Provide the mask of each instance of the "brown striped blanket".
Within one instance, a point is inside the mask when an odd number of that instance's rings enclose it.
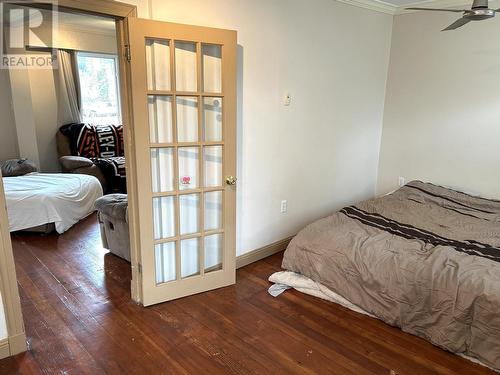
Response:
[[[400,327],[404,331],[424,338],[436,345],[455,353],[462,353],[476,358],[500,372],[500,201],[488,200],[419,181],[413,181],[390,195],[366,201],[343,209],[306,227],[292,240],[285,253],[282,266],[288,270],[300,273],[326,286],[358,306],[389,324]]]

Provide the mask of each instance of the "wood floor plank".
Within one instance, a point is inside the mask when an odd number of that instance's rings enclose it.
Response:
[[[29,283],[25,281],[21,283],[22,290],[26,291],[27,298],[35,304],[36,312],[29,315],[32,319],[25,319],[27,333],[31,332],[34,334],[28,336],[31,343],[31,351],[39,362],[50,363],[56,360],[55,369],[63,369],[63,361],[57,358],[62,351],[57,345],[73,343],[74,358],[70,357],[68,361],[77,363],[84,355],[88,355],[86,342],[97,343],[102,335],[103,331],[90,326],[88,321],[82,321],[80,314],[74,314],[62,300],[69,299],[68,295],[58,294],[57,287],[48,283],[42,276],[37,275],[36,282]],[[122,371],[119,364],[105,359],[106,369],[110,372],[118,373]],[[33,322],[43,317],[44,321],[40,328],[29,326]],[[101,372],[98,366],[94,363],[89,374]],[[105,337],[106,348],[115,346],[109,338]],[[96,345],[93,344],[88,348],[93,354],[102,353],[95,351]],[[78,369],[77,373],[87,373],[77,366],[73,366],[72,370]],[[99,362],[100,358],[92,355],[89,360]],[[23,302],[23,314],[27,315]],[[42,366],[45,370],[49,365],[45,364]],[[40,274],[45,270],[40,269]]]
[[[169,320],[162,316],[152,308],[142,308],[125,304],[118,307],[119,311],[129,316],[133,314],[131,319],[133,323],[142,333],[150,338],[171,357],[173,361],[183,368],[186,373],[192,373],[203,368],[211,368],[214,364],[211,363],[212,358],[203,350],[194,342],[179,334],[176,325],[169,324]],[[169,364],[167,360],[166,365]],[[182,350],[178,349],[182,347]]]
[[[288,303],[281,298],[274,299],[266,293],[259,293],[253,297],[250,303],[273,316],[286,323],[291,327],[296,327],[300,331],[307,332],[308,335],[314,335],[318,340],[323,341],[333,339],[337,349],[338,350],[352,356],[357,350],[364,349],[372,359],[374,356],[381,357],[376,361],[386,366],[388,366],[399,347],[390,345],[378,345],[379,336],[368,337],[363,330],[352,331],[353,325],[342,325],[334,324],[330,330],[328,323],[333,323],[316,315],[309,315],[307,309],[303,309],[299,303],[293,304]],[[448,374],[450,373],[438,364],[434,364],[435,367],[430,372],[426,372],[425,366],[421,368],[418,356],[411,358],[412,354],[408,353],[397,365],[390,369],[405,373],[409,371],[418,371],[419,373],[436,373],[437,368],[441,368],[439,373]],[[264,286],[268,284],[253,273],[250,273],[245,276],[254,283]],[[348,350],[344,350],[344,346],[348,346]],[[266,264],[265,268],[269,269]],[[299,298],[298,301],[304,300]],[[325,335],[327,332],[330,336]],[[375,337],[374,341],[370,340]]]
[[[281,367],[286,368],[290,372],[297,372],[317,373],[324,371],[331,373],[354,374],[367,374],[373,372],[359,363],[347,361],[339,352],[309,338],[306,334],[298,332],[291,327],[281,324],[278,319],[270,319],[266,313],[256,308],[250,303],[237,307],[225,302],[223,291],[219,290],[219,295],[201,295],[197,296],[202,305],[205,316],[210,315],[209,319],[205,319],[206,324],[215,324],[220,321],[229,322],[237,335],[250,338],[251,342],[257,342],[264,350],[269,359],[277,361]],[[191,304],[197,302],[193,300]]]
[[[266,367],[258,362],[243,351],[232,345],[225,337],[208,328],[183,310],[181,310],[175,302],[168,305],[168,309],[157,307],[155,308],[159,313],[164,322],[176,330],[177,334],[183,337],[202,351],[208,357],[214,360],[220,368],[223,368],[232,373],[242,374],[261,373],[266,373]]]
[[[495,374],[490,370],[444,351],[419,338],[404,333],[379,321],[351,311],[338,305],[290,290],[275,299],[267,293],[269,275],[281,269],[282,252],[238,270],[236,285],[143,309],[130,300],[130,264],[102,249],[96,217],[92,215],[62,235],[13,234],[13,245],[21,302],[30,348],[28,352],[0,361],[0,374],[219,374],[388,374],[392,370],[399,374],[464,374],[478,375]]]
[[[36,362],[33,356],[29,353],[24,353],[18,355],[14,357],[7,358],[0,361],[0,374],[9,374],[30,375],[34,375],[41,374],[44,372],[42,370]]]
[[[290,304],[303,306],[304,310],[308,312],[314,311],[314,315],[319,322],[323,318],[335,323],[352,331],[352,335],[362,337],[379,343],[379,345],[393,350],[405,352],[402,358],[418,358],[425,361],[426,367],[433,368],[437,365],[441,370],[446,372],[445,368],[451,373],[462,373],[467,370],[467,374],[483,374],[484,368],[443,350],[436,350],[436,347],[424,340],[409,334],[405,334],[397,328],[388,325],[376,319],[368,318],[365,316],[326,301],[318,301],[318,299],[310,296],[304,296],[301,292],[290,291],[282,296]],[[435,369],[433,373],[439,373]],[[400,354],[395,357],[399,358]]]
[[[265,295],[258,295],[251,303],[258,308],[267,313],[298,332],[303,332],[309,337],[327,347],[333,347],[340,353],[354,362],[361,363],[378,372],[393,370],[399,373],[417,372],[421,374],[431,374],[435,373],[450,374],[446,369],[440,367],[440,372],[435,371],[437,366],[431,369],[419,363],[426,360],[418,357],[414,358],[407,353],[394,366],[393,357],[401,352],[400,348],[391,346],[380,345],[379,340],[374,341],[359,332],[354,332],[347,327],[333,324],[327,320],[321,319],[316,316],[312,320],[307,312],[298,305],[292,306],[282,299],[271,299]]]
[[[134,333],[130,328],[126,329],[117,328],[116,321],[108,322],[96,319],[95,314],[104,312],[102,308],[97,308],[93,305],[94,311],[90,311],[85,304],[80,303],[71,293],[50,274],[47,269],[41,269],[37,287],[44,286],[44,303],[55,307],[64,321],[83,342],[92,343],[92,332],[105,345],[109,340],[110,346],[120,354],[121,361],[108,361],[102,354],[108,352],[106,346],[98,352],[94,351],[94,355],[99,354],[100,361],[117,373],[123,373],[125,366],[130,373],[158,373],[161,369],[153,358],[149,358],[150,347],[143,346],[141,340],[133,341]],[[56,317],[52,317],[51,321],[57,321]],[[64,331],[64,325],[58,329]],[[133,346],[126,343],[133,342]]]

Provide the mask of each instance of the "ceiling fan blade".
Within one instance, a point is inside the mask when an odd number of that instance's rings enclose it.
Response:
[[[470,20],[466,18],[460,18],[450,25],[441,31],[443,31],[454,30],[470,22]]]
[[[408,8],[405,8],[405,10],[414,10],[433,11],[437,11],[454,12],[461,13],[465,12],[469,12],[470,10],[449,9],[431,8],[430,8],[411,7]]]

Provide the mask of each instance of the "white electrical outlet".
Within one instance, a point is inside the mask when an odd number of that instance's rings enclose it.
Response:
[[[281,203],[281,213],[286,213],[287,211],[287,200],[282,200]]]
[[[398,179],[398,183],[399,187],[403,187],[405,185],[406,181],[405,182],[405,177],[401,177],[401,175]]]

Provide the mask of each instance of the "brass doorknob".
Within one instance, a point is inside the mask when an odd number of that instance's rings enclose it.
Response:
[[[236,184],[237,178],[233,176],[226,176],[226,184],[229,185],[234,185]]]

